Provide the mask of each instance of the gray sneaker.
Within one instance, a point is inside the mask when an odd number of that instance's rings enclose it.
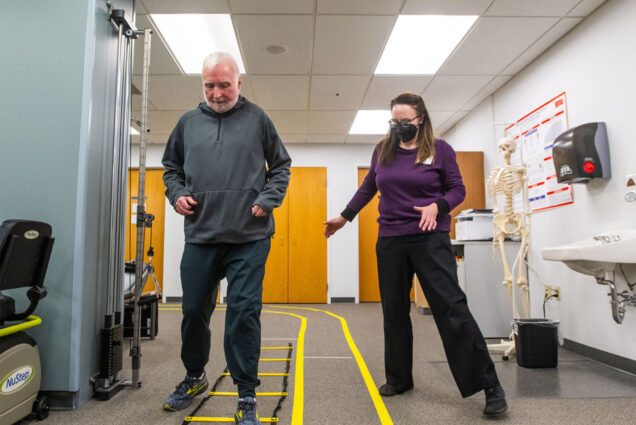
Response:
[[[237,410],[235,417],[235,423],[241,425],[261,425],[256,410],[256,400],[251,397],[246,397],[243,399],[239,399]]]
[[[202,377],[198,378],[187,375],[182,382],[177,385],[175,391],[169,395],[163,405],[165,410],[176,411],[186,408],[192,403],[193,398],[207,389],[208,385],[207,377],[206,377],[205,372]]]

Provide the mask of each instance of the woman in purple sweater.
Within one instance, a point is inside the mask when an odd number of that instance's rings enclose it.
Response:
[[[496,372],[480,330],[468,308],[466,298],[457,281],[456,264],[449,237],[451,217],[448,213],[465,199],[465,189],[452,147],[444,140],[434,138],[431,121],[421,96],[404,92],[391,101],[391,130],[374,150],[368,175],[341,215],[326,222],[325,236],[329,237],[351,220],[379,192],[379,232],[376,247],[378,274],[384,322],[385,360],[386,383],[379,388],[380,395],[392,396],[412,389],[413,336],[410,315],[411,302],[410,294],[414,272],[418,278],[432,312],[442,340],[449,365],[462,396],[467,397],[483,389],[486,395],[485,415],[504,413],[507,408],[504,392],[499,383]]]

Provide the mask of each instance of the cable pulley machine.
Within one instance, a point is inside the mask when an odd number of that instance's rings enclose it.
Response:
[[[93,384],[94,398],[107,401],[125,387],[137,388],[141,387],[140,374],[140,332],[141,324],[139,300],[148,276],[152,276],[157,287],[151,264],[145,265],[143,259],[145,235],[145,228],[151,226],[153,215],[145,213],[145,195],[146,153],[148,126],[147,102],[151,39],[152,29],[137,30],[133,22],[123,9],[113,9],[109,1],[109,21],[118,35],[116,88],[112,161],[111,197],[110,210],[110,234],[108,254],[108,272],[107,305],[104,326],[101,330],[100,339],[100,370],[91,380]],[[137,235],[134,285],[132,289],[133,295],[133,336],[129,353],[132,360],[132,376],[130,380],[122,380],[119,375],[122,369],[124,333],[124,326],[122,322],[125,236],[126,222],[126,201],[128,170],[128,154],[130,143],[132,60],[133,42],[143,35],[144,47],[141,94],[142,98],[140,128],[138,197],[137,216]]]

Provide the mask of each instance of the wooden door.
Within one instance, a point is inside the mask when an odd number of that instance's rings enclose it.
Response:
[[[483,152],[473,151],[464,151],[460,152],[456,152],[456,157],[466,190],[466,197],[464,201],[450,212],[453,218],[452,222],[450,235],[451,239],[455,239],[455,225],[456,221],[455,216],[465,209],[481,209],[485,208],[485,196],[484,169]]]
[[[146,176],[145,193],[146,197],[145,204],[147,214],[152,214],[156,217],[152,223],[152,229],[147,228],[145,233],[144,254],[144,262],[148,262],[147,252],[151,244],[151,235],[154,254],[152,260],[155,270],[155,275],[161,288],[163,289],[164,232],[165,220],[165,198],[164,193],[165,189],[162,177],[164,169],[146,169]],[[138,169],[130,169],[128,177],[128,187],[126,225],[125,258],[127,262],[136,257],[136,248],[137,226],[132,222],[136,220],[136,212],[132,213],[132,205],[137,205],[139,200],[131,198],[137,196],[138,190]],[[154,285],[149,277],[143,292],[154,291]]]
[[[274,209],[275,229],[275,233],[271,240],[271,246],[265,269],[265,275],[263,283],[263,303],[288,303],[288,269],[289,263],[288,259],[289,249],[289,193],[284,200],[280,207]]]
[[[288,190],[289,214],[289,272],[288,303],[327,303],[327,243],[324,234],[324,223],[326,219],[326,206],[327,192],[326,181],[327,173],[325,167],[293,167],[291,174],[290,184]]]
[[[358,215],[359,245],[359,302],[380,302],[380,296],[377,269],[377,264],[375,248],[379,226],[377,220],[379,216],[378,208],[379,198],[379,192]],[[361,185],[368,172],[368,167],[363,168],[358,168],[358,187]]]
[[[327,254],[326,241],[323,234],[323,223],[326,219],[326,167],[292,167],[289,187],[284,201],[280,207],[274,210],[276,230],[271,242],[271,247],[266,266],[263,288],[263,303],[326,303],[327,295]]]
[[[379,191],[374,197],[363,209],[358,215],[359,239],[359,302],[381,302],[380,296],[375,246],[377,241],[379,225],[377,221],[379,217],[378,205],[379,203]],[[358,170],[358,187],[362,184],[368,172],[369,167],[360,167]],[[411,294],[411,300],[414,301],[414,292],[412,287]]]

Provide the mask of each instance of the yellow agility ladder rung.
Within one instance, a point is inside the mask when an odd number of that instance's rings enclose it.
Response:
[[[262,393],[257,392],[255,396],[286,396],[289,394],[286,392],[260,392]],[[208,395],[223,396],[238,396],[238,392],[208,392]]]
[[[190,416],[183,419],[187,422],[230,422],[234,423],[236,419],[227,417],[190,417]],[[259,418],[259,422],[273,423],[278,422],[279,418]]]
[[[267,362],[265,361],[276,362],[280,361],[283,362],[288,362],[292,360],[289,358],[281,358],[279,359],[260,359],[259,361]]]
[[[258,373],[258,376],[289,376],[289,373]],[[223,376],[230,376],[230,373],[226,373],[228,372],[220,374]]]
[[[280,350],[294,348],[292,347],[261,347],[262,350]]]

